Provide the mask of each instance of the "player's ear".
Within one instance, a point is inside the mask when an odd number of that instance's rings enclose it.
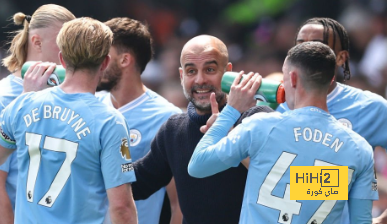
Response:
[[[290,77],[291,87],[295,88],[297,87],[298,75],[295,71],[292,71],[289,73]]]
[[[120,56],[120,62],[119,60],[120,66],[125,67],[129,66],[129,65],[134,63],[134,58],[131,54],[127,53],[122,53]]]
[[[64,68],[66,69],[66,64],[63,58],[63,56],[61,52],[61,50],[58,54],[59,59],[61,64],[63,67]]]
[[[104,71],[107,67],[109,63],[111,58],[110,59],[110,55],[107,55],[103,61],[101,65],[101,70]]]
[[[339,51],[336,56],[336,62],[337,66],[341,67],[343,64],[344,66],[345,60],[346,62],[349,58],[349,52],[345,50],[341,50],[343,51]]]
[[[333,76],[332,81],[331,79],[330,85],[332,85],[336,79],[336,76]]]
[[[32,34],[31,40],[32,48],[38,52],[41,52],[41,39],[39,35],[38,34],[34,34],[33,36]]]
[[[181,85],[183,81],[183,71],[182,67],[179,67],[179,70]]]
[[[232,71],[232,64],[233,63],[229,62],[226,67],[226,71]]]

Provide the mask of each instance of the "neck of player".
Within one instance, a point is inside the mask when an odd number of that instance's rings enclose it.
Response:
[[[140,74],[137,72],[128,72],[127,74],[123,74],[121,79],[114,88],[110,91],[111,95],[111,98],[113,106],[117,109],[131,102],[139,97],[146,92],[146,88],[142,82]]]
[[[327,101],[327,97],[326,93],[317,93],[303,92],[305,93],[298,94],[296,95],[294,103],[294,109],[295,109],[312,106],[315,107],[319,108],[329,113],[326,101]]]
[[[102,71],[93,72],[88,70],[82,69],[84,70],[77,70],[74,72],[66,71],[66,77],[64,81],[60,86],[60,87],[64,92],[69,94],[76,93],[86,93],[88,92],[94,95],[96,91],[96,89],[102,75]]]

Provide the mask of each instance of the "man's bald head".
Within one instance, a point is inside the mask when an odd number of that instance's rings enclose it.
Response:
[[[198,54],[214,50],[219,52],[219,53],[225,61],[224,61],[226,65],[228,62],[228,51],[226,45],[219,39],[213,36],[207,35],[200,35],[193,38],[186,43],[183,48],[181,54],[180,62],[182,67],[183,65],[182,58],[188,53],[194,54]]]
[[[183,47],[180,60],[181,66],[179,70],[181,82],[186,98],[194,105],[198,114],[204,114],[211,113],[211,109],[210,96],[212,92],[214,92],[219,106],[225,105],[227,99],[226,94],[221,91],[221,82],[224,72],[232,70],[232,64],[228,60],[228,52],[226,46],[222,41],[215,37],[207,35],[200,35],[189,40]]]

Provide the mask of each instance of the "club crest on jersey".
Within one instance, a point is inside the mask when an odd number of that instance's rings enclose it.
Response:
[[[140,132],[138,130],[134,129],[130,129],[130,146],[133,146],[131,147],[138,145],[140,143],[142,136]]]
[[[352,126],[353,128],[352,124],[348,119],[344,118],[341,118],[337,120],[344,126],[352,130]]]
[[[56,74],[52,73],[54,74],[51,74],[47,82],[48,85],[52,86],[56,86],[60,84],[59,80]]]
[[[127,138],[122,138],[121,142],[120,151],[122,158],[124,158],[126,160],[131,160],[131,157],[129,149],[128,144]]]

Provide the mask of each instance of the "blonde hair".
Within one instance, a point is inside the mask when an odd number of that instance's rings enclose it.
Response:
[[[40,7],[36,10],[32,16],[28,16],[21,12],[17,13],[13,16],[13,20],[15,25],[24,25],[23,29],[14,32],[15,35],[10,43],[10,47],[8,50],[9,56],[8,56],[2,60],[2,64],[11,72],[13,72],[20,69],[25,62],[27,57],[28,45],[28,35],[30,30],[42,28],[46,28],[50,26],[55,22],[64,23],[69,21],[75,19],[75,17],[70,11],[63,7],[58,5],[52,4],[48,4]]]
[[[66,69],[74,71],[78,69],[88,69],[93,70],[98,68],[109,53],[113,38],[113,34],[109,27],[95,19],[83,17],[65,23],[59,33],[56,40],[58,46],[62,54],[63,59],[66,64]]]

